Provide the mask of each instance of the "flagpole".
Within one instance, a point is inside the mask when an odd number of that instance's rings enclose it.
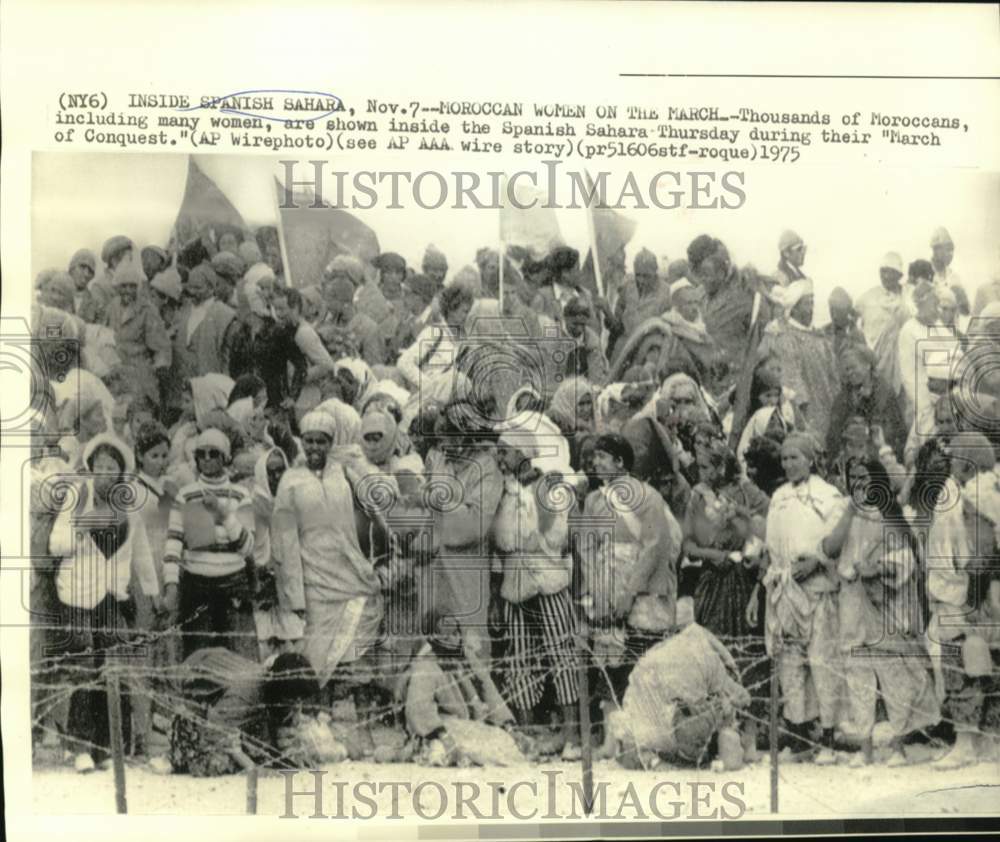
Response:
[[[595,280],[599,296],[604,299],[604,291],[601,267],[600,262],[600,257],[597,246],[596,229],[594,218],[593,209],[588,202],[587,211],[588,227],[595,274]],[[584,170],[590,190],[592,196],[593,194],[593,183],[588,171]]]
[[[505,259],[504,250],[503,227],[503,199],[506,198],[507,182],[506,177],[504,174],[503,185],[504,192],[501,202],[501,206],[498,219],[499,226],[499,250],[498,273],[498,286],[499,308],[500,314],[503,315],[504,301],[504,265]]]
[[[279,240],[279,247],[281,252],[283,269],[284,281],[286,287],[291,288],[295,287],[293,286],[287,248],[284,235],[280,205],[278,201],[278,192],[281,188],[280,182],[275,178],[275,188],[272,192],[275,209],[277,228]]]

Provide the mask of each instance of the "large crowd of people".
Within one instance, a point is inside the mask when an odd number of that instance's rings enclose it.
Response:
[[[643,248],[627,272],[624,248],[593,274],[574,248],[482,250],[459,271],[432,245],[417,268],[393,252],[366,263],[348,254],[333,255],[322,277],[286,279],[277,230],[216,227],[169,250],[112,235],[98,256],[85,248],[36,278],[32,327],[40,348],[32,478],[33,741],[58,747],[81,773],[106,765],[110,743],[104,671],[120,667],[128,753],[179,773],[218,774],[249,764],[334,762],[348,756],[442,764],[497,761],[508,754],[579,759],[581,681],[588,687],[593,741],[627,767],[719,761],[734,769],[767,746],[772,670],[777,674],[780,744],[792,757],[817,763],[913,762],[912,745],[931,746],[937,768],[956,768],[997,753],[1000,730],[1000,365],[1000,278],[968,288],[951,267],[955,247],[945,229],[934,231],[926,259],[887,254],[857,303],[839,286],[829,297],[830,323],[819,329],[803,238],[781,233],[774,272],[737,267],[721,240],[702,234],[672,263]]]

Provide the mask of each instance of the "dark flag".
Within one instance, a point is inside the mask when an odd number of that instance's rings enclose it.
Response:
[[[193,267],[203,260],[212,257],[205,241],[214,245],[226,230],[236,232],[242,237],[247,227],[241,215],[212,179],[203,172],[194,159],[190,156],[185,193],[175,222],[170,245],[177,248],[179,262]]]
[[[313,208],[314,197],[312,193],[293,192],[292,197],[294,208],[281,206],[286,203],[286,188],[275,178],[275,185],[286,282],[300,288],[320,283],[326,267],[334,257],[343,254],[351,255],[370,265],[380,252],[378,238],[373,230],[347,211],[332,207]]]
[[[581,283],[594,295],[602,295],[610,302],[614,301],[618,286],[624,279],[614,260],[615,256],[624,249],[634,235],[637,225],[635,221],[614,210],[603,205],[604,195],[596,195],[594,185],[589,173],[585,173],[588,188],[596,203],[588,202],[588,209],[592,247],[584,261],[581,272]],[[596,248],[602,290],[598,288],[593,253]]]

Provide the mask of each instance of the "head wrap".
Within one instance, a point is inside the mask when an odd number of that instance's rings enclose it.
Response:
[[[170,437],[168,431],[159,421],[152,420],[142,422],[135,436],[135,453],[141,456],[161,442],[170,443]]]
[[[327,284],[327,294],[331,300],[345,304],[352,303],[354,299],[355,287],[353,283],[348,278],[340,276],[333,279]]]
[[[447,270],[448,264],[445,255],[432,244],[429,244],[425,251],[422,262],[422,268],[424,272],[435,269]]]
[[[499,252],[495,249],[488,247],[483,247],[476,250],[475,261],[480,268],[485,264],[492,259],[499,261]]]
[[[709,419],[710,415],[702,393],[696,381],[689,375],[683,372],[676,372],[665,379],[659,391],[659,397],[671,401],[675,400],[679,395],[686,395],[692,398],[697,406],[701,409],[704,420]]]
[[[932,248],[937,246],[953,244],[953,241],[947,229],[943,227],[939,227],[933,232],[930,243]]]
[[[104,382],[91,372],[84,369],[77,369],[78,383],[68,391],[68,397],[61,398],[66,402],[58,408],[59,430],[78,431],[80,419],[96,406],[102,406],[107,426],[110,430],[115,401]]]
[[[114,434],[107,432],[98,435],[91,439],[85,446],[82,453],[82,464],[90,468],[89,463],[96,450],[102,447],[109,448],[117,453],[123,473],[128,474],[134,472],[134,461],[131,449]]]
[[[783,253],[783,252],[796,246],[804,244],[804,242],[800,236],[795,232],[790,230],[786,230],[781,235],[779,241],[779,252]]]
[[[433,281],[425,275],[418,274],[412,276],[405,281],[403,285],[404,291],[410,292],[416,295],[425,303],[430,303],[434,296],[435,292],[435,286]]]
[[[313,412],[325,413],[333,422],[331,433],[334,447],[358,446],[361,440],[361,417],[353,407],[336,398],[330,398],[318,406]]]
[[[864,422],[859,420],[847,424],[843,431],[842,438],[845,442],[860,445],[867,442],[870,434],[869,428]]]
[[[389,252],[380,254],[375,260],[374,264],[380,271],[385,272],[395,271],[405,274],[407,266],[405,259],[397,253]]]
[[[626,390],[632,391],[631,383],[620,381],[606,386],[599,392],[595,401],[595,427],[598,432],[617,432],[633,411],[626,397]]]
[[[913,291],[913,301],[917,304],[921,304],[925,301],[935,295],[935,284],[923,278],[915,287]]]
[[[387,412],[381,410],[368,413],[363,417],[361,426],[362,448],[369,461],[376,466],[384,466],[393,454],[397,443],[398,427],[394,418]],[[382,433],[379,442],[369,442],[365,437],[371,433]]]
[[[529,385],[525,385],[516,389],[508,400],[505,416],[508,421],[515,419],[528,410],[517,410],[517,404],[520,398],[526,395],[530,395],[540,402],[541,400],[541,394],[533,387]]]
[[[250,266],[247,270],[244,276],[247,284],[256,284],[262,281],[271,280],[275,280],[274,270],[266,263],[260,262]]]
[[[267,505],[272,502],[274,496],[271,491],[267,468],[267,464],[271,456],[275,453],[279,454],[286,469],[290,467],[287,456],[280,447],[275,446],[268,449],[258,457],[254,466],[254,490],[255,502],[260,501]]]
[[[593,399],[595,389],[587,379],[582,377],[568,377],[557,387],[552,397],[548,411],[548,416],[562,428],[577,428],[578,415],[577,410],[578,405],[582,398],[588,394]]]
[[[466,265],[460,269],[457,273],[452,276],[449,286],[463,286],[469,289],[475,294],[479,292],[481,288],[481,282],[479,272],[477,268],[471,265]]]
[[[64,272],[55,272],[43,282],[42,287],[43,291],[49,291],[54,292],[65,302],[71,305],[77,292],[76,285],[71,275]]]
[[[359,358],[344,358],[335,362],[334,371],[347,370],[359,384],[355,402],[358,407],[362,404],[368,390],[376,380],[368,363]]]
[[[300,292],[303,300],[318,311],[317,321],[322,321],[328,311],[328,306],[319,287],[315,285],[311,285],[301,289]]]
[[[180,302],[182,295],[182,285],[180,275],[176,269],[170,267],[155,275],[150,284],[152,288],[176,302]]]
[[[879,268],[887,268],[892,269],[902,274],[903,272],[903,264],[901,256],[895,252],[888,252],[883,257]]]
[[[187,283],[189,284],[196,279],[204,280],[208,285],[210,289],[214,290],[218,280],[218,275],[212,267],[210,263],[203,262],[189,271]]]
[[[771,293],[784,308],[786,312],[790,311],[805,296],[814,294],[813,282],[809,278],[804,278],[793,282],[786,287],[776,287]]]
[[[140,260],[144,276],[149,279],[168,266],[170,262],[170,257],[164,249],[158,246],[152,245],[148,245],[143,248],[140,253]]]
[[[254,402],[253,398],[248,396],[237,400],[228,407],[226,411],[236,423],[245,429],[254,412]]]
[[[224,457],[228,460],[231,454],[231,448],[230,441],[227,435],[217,428],[211,427],[201,432],[197,437],[195,441],[195,450],[202,448],[214,448],[223,453]]]
[[[803,455],[810,463],[814,463],[816,456],[816,446],[812,437],[805,433],[801,432],[794,432],[787,436],[782,444],[782,449],[792,449],[797,451]]]
[[[687,259],[681,258],[670,262],[667,271],[667,282],[672,283],[680,279],[687,277],[690,270]]]
[[[755,398],[766,392],[782,388],[781,377],[771,369],[765,366],[759,368],[754,372],[753,379],[753,391]]]
[[[594,446],[595,450],[601,450],[622,461],[622,465],[626,471],[631,471],[634,463],[634,451],[628,440],[622,435],[615,433],[608,433],[598,437]]]
[[[36,277],[34,284],[34,288],[41,290],[58,274],[58,270],[53,268],[43,269]]]
[[[69,264],[68,271],[72,272],[75,267],[81,265],[90,267],[92,273],[96,272],[96,258],[93,252],[88,249],[84,248],[76,251],[73,255]]]
[[[831,309],[848,309],[852,308],[853,304],[851,297],[844,288],[837,286],[831,293],[829,299],[829,305]]]
[[[338,276],[345,276],[352,282],[354,286],[359,286],[364,280],[364,269],[360,260],[352,255],[342,254],[335,257],[326,268],[326,275],[332,279]]]
[[[246,271],[246,267],[241,259],[231,252],[224,251],[216,254],[211,260],[211,264],[214,270],[221,276],[234,283],[240,280]]]
[[[277,280],[273,270],[267,263],[258,263],[251,266],[244,276],[243,292],[242,293],[251,312],[259,316],[270,316],[270,310],[260,291],[260,284]]]
[[[875,355],[867,346],[853,345],[844,350],[841,357],[841,370],[846,382],[856,382],[860,379],[857,375],[866,376],[875,370],[877,363]]]
[[[1000,301],[993,301],[986,305],[969,323],[968,334],[969,338],[986,338],[993,337],[1000,340]]]
[[[638,274],[642,271],[654,273],[658,273],[658,261],[655,255],[647,248],[643,248],[636,256],[633,263],[634,273]]]
[[[141,286],[145,282],[145,278],[140,269],[134,265],[130,264],[121,267],[116,270],[111,280],[113,286],[118,287],[125,284],[133,284],[137,286]]]
[[[700,288],[696,287],[684,276],[673,282],[670,288],[671,296],[674,297],[686,290],[697,292]]]
[[[496,429],[500,434],[500,442],[516,448],[529,458],[552,455],[554,460],[551,464],[559,464],[568,463],[570,455],[569,445],[559,428],[554,421],[537,411],[525,410],[497,425]]]
[[[387,399],[393,402],[401,409],[406,406],[411,396],[409,391],[391,379],[382,379],[372,384],[365,393],[362,405],[363,411],[374,401],[378,399]]]
[[[262,262],[262,255],[259,246],[255,241],[248,239],[240,243],[237,249],[237,255],[247,267]]]
[[[190,379],[196,422],[197,426],[201,428],[205,426],[205,418],[209,412],[216,409],[225,410],[228,404],[229,395],[234,385],[234,381],[227,376],[219,373],[211,373]]]
[[[134,244],[131,239],[123,235],[116,235],[107,240],[102,247],[101,256],[102,262],[106,264],[110,264],[111,260],[125,250],[134,248]]]
[[[246,487],[249,483],[252,487],[252,480],[260,451],[256,448],[252,450],[242,448],[235,451],[234,455],[229,465],[229,480]]]
[[[303,436],[309,433],[321,433],[329,437],[332,443],[335,436],[336,426],[336,420],[330,413],[319,407],[305,414],[299,423],[300,432]]]

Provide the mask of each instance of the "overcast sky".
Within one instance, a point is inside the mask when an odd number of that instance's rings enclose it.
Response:
[[[777,241],[783,229],[794,228],[808,243],[806,268],[823,300],[833,286],[842,285],[855,297],[877,282],[879,261],[886,251],[899,251],[905,264],[919,257],[929,257],[929,235],[939,224],[947,227],[956,243],[955,265],[971,294],[1000,264],[1000,174],[950,169],[914,171],[902,168],[797,166],[746,168],[746,204],[738,210],[627,210],[639,225],[627,252],[628,263],[643,246],[670,259],[684,256],[687,244],[698,234],[709,233],[725,241],[738,264],[750,262],[769,272],[777,262]],[[51,266],[65,266],[75,249],[86,246],[98,252],[105,238],[126,233],[140,245],[166,244],[185,186],[188,156],[161,154],[37,153],[33,159],[32,274]],[[498,243],[499,211],[484,209],[420,209],[410,200],[402,211],[379,207],[356,214],[376,231],[383,250],[397,251],[417,267],[426,244],[434,243],[447,255],[453,271],[472,261],[477,248]],[[198,156],[197,161],[252,225],[274,222],[275,205],[270,188],[271,174],[281,174],[275,158]],[[472,161],[413,155],[408,161],[443,172],[470,169],[483,173],[503,166],[484,156]],[[565,241],[585,252],[589,239],[585,210],[557,210],[557,218]],[[643,185],[655,171],[672,167],[654,162],[653,167],[636,166],[637,181]],[[400,163],[387,160],[365,168],[400,169]],[[826,320],[826,307],[817,307],[817,320]],[[312,171],[303,164],[298,172],[307,175]]]

